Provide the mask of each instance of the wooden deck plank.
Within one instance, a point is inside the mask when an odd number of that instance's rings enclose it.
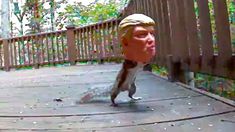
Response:
[[[171,131],[197,131],[202,130],[219,132],[221,130],[228,132],[232,132],[235,127],[235,107],[204,95],[185,88],[177,83],[173,83],[147,72],[143,72],[137,76],[137,91],[136,96],[142,96],[143,100],[133,103],[129,103],[129,99],[126,92],[119,95],[116,101],[121,104],[117,108],[109,106],[110,102],[109,97],[102,98],[93,100],[89,103],[81,104],[76,103],[83,92],[91,87],[98,86],[103,86],[112,84],[121,65],[92,65],[90,66],[80,66],[43,68],[35,70],[27,70],[7,72],[0,72],[0,91],[0,131],[25,131],[29,130],[38,131],[99,131],[162,131],[168,130]],[[61,98],[63,102],[57,102],[52,99]]]
[[[64,122],[65,119],[70,122],[73,122],[74,127],[79,128],[97,128],[97,126],[102,127],[115,127],[135,125],[142,124],[151,124],[165,122],[177,121],[197,118],[201,118],[209,116],[213,116],[221,114],[235,112],[235,108],[222,104],[222,103],[209,98],[204,96],[202,97],[195,97],[183,99],[166,100],[156,101],[157,100],[150,101],[146,101],[140,102],[135,104],[123,103],[117,108],[109,107],[108,103],[96,103],[90,104],[80,105],[69,107],[58,105],[56,109],[53,108],[55,107],[35,108],[31,111],[26,110],[16,115],[2,115],[0,116],[3,120],[0,121],[2,124],[8,121],[3,119],[23,119],[18,122],[24,122],[24,124],[32,124],[32,122],[38,122],[41,126],[49,129],[51,126],[47,127],[47,122],[50,122],[55,125],[55,126],[61,122]],[[38,114],[38,111],[45,111],[48,113],[43,115]],[[86,121],[81,122],[84,118],[86,118]],[[30,112],[35,111],[35,114]],[[113,123],[114,121],[120,123]],[[213,102],[213,105],[209,103]],[[12,122],[7,122],[10,124]]]

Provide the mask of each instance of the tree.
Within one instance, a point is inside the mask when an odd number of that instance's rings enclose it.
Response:
[[[14,11],[13,12],[17,19],[20,23],[20,29],[16,28],[19,32],[20,35],[23,35],[24,34],[23,25],[23,21],[26,11],[26,10],[21,11],[19,7],[18,2],[14,2],[13,5],[14,3]]]
[[[59,30],[64,28],[65,26],[73,24],[73,25],[80,26],[86,25],[100,21],[103,21],[112,18],[118,17],[119,12],[120,8],[124,6],[129,0],[106,0],[106,2],[100,2],[100,0],[96,0],[88,5],[84,5],[80,2],[75,2],[69,5],[66,0],[57,1],[53,0],[26,0],[23,6],[19,7],[17,3],[13,3],[14,5],[14,12],[13,12],[17,19],[20,24],[20,28],[16,28],[13,22],[12,25],[17,31],[20,35],[36,33],[41,32]],[[61,7],[62,4],[66,4],[66,6],[63,10]]]
[[[29,34],[30,33],[36,33],[41,32],[43,31],[43,27],[46,22],[46,19],[44,18],[48,13],[49,11],[44,8],[44,3],[45,3],[44,1],[40,2],[39,0],[26,0],[26,2],[24,6],[23,7],[26,12],[26,19],[27,19],[29,23],[26,24],[26,26],[30,27],[30,30],[27,30]]]
[[[1,24],[2,34],[1,32],[2,38],[6,38],[10,37],[10,12],[9,5],[10,3],[9,2],[11,1],[7,0],[3,0],[1,4],[2,11],[1,14]]]
[[[87,25],[101,21],[108,20],[106,19],[116,18],[118,17],[120,8],[121,8],[127,4],[128,0],[110,0],[105,2],[101,2],[98,0],[94,1],[96,2],[91,3],[88,5],[82,5],[82,3],[80,2],[74,2],[73,4],[69,4],[66,6],[64,11],[58,12],[59,15],[57,19],[56,20],[56,26],[60,29],[64,28],[66,25],[70,25],[70,24],[78,26],[82,26]]]
[[[66,0],[56,1],[56,2],[53,0],[46,0],[48,1],[42,0],[26,0],[23,6],[19,7],[17,2],[13,3],[14,5],[14,10],[13,12],[20,24],[21,25],[19,29],[16,26],[15,29],[17,29],[20,35],[29,34],[47,31],[53,31],[55,26],[54,25],[54,18],[56,10],[57,10],[60,8],[60,4],[64,4],[67,3]],[[26,27],[27,30],[22,30]],[[48,7],[48,6],[45,5],[49,5],[49,8],[45,8]],[[48,28],[48,23],[50,23],[49,26]]]

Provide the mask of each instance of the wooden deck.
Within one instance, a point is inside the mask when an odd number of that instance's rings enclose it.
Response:
[[[229,102],[225,100],[217,99],[193,90],[185,86],[178,83],[173,83],[148,72],[142,72],[137,78],[137,91],[136,96],[143,96],[142,100],[136,103],[129,103],[129,99],[126,92],[119,95],[116,102],[120,103],[119,107],[111,107],[109,98],[95,99],[89,103],[81,104],[76,103],[83,92],[92,87],[112,84],[121,65],[113,65],[108,64],[104,65],[77,66],[59,67],[53,67],[30,70],[22,70],[7,72],[0,71],[0,132],[9,131],[48,131],[52,132],[65,131],[78,131],[97,132],[101,131],[114,132],[145,132],[194,132],[198,131],[209,132],[234,132],[235,128],[235,106],[233,101]],[[54,99],[62,99],[56,101]]]

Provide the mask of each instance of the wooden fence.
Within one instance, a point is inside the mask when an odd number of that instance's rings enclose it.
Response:
[[[155,27],[157,34],[156,38],[157,44],[157,53],[153,63],[167,67],[171,77],[183,81],[182,77],[185,71],[197,72],[220,76],[235,79],[235,65],[234,46],[231,42],[230,26],[228,17],[228,13],[226,0],[141,0],[130,0],[128,6],[123,10],[121,19],[126,16],[133,13],[142,13],[151,17],[157,22],[157,26]],[[78,61],[89,60],[98,60],[110,58],[118,58],[122,57],[120,46],[117,39],[117,26],[119,22],[119,19],[115,20],[111,20],[101,23],[78,28],[72,27],[68,27],[66,31],[62,31],[19,37],[0,41],[0,67],[8,70],[11,68],[23,66],[33,66],[37,67],[41,65],[69,62],[73,64]],[[212,4],[213,8],[209,8],[208,4]]]
[[[70,62],[72,65],[79,61],[103,60],[122,57],[120,48],[117,37],[117,27],[119,20],[110,20],[100,23],[96,24],[78,28],[72,27],[67,27],[67,30],[63,31],[51,32],[13,38],[2,40],[0,42],[0,68],[7,70],[11,68],[16,68],[28,66],[33,66],[37,68],[42,65],[49,64],[54,64]]]
[[[184,71],[189,71],[198,72],[220,76],[235,79],[235,65],[234,46],[231,42],[230,26],[226,0],[155,0],[131,0],[129,5],[124,12],[124,16],[134,13],[142,13],[151,16],[157,23],[156,29],[157,33],[157,53],[155,61],[158,65],[165,66],[167,67],[172,77],[182,81],[180,74],[184,74]],[[212,5],[212,10],[208,7]]]

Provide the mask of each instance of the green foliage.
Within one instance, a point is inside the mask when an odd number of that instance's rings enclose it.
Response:
[[[106,4],[98,3],[94,5],[88,6],[88,8],[92,9],[88,11],[87,10],[87,15],[90,17],[92,22],[96,22],[106,20],[110,18],[117,17],[118,15],[118,7],[115,1],[111,1],[111,2]]]
[[[75,23],[76,19],[80,18],[81,16],[81,11],[79,10],[84,10],[86,7],[84,5],[83,6],[81,2],[75,2],[74,4],[70,4],[65,7],[64,11],[58,12],[58,16],[59,15],[57,19],[56,20],[56,26],[58,26],[60,30],[61,29],[64,27],[66,23],[73,24]]]
[[[161,76],[167,76],[168,74],[167,69],[165,67],[161,67],[157,65],[153,64],[151,66],[153,70],[153,72]]]
[[[56,26],[60,29],[64,28],[65,26],[70,25],[82,26],[87,25],[98,22],[106,20],[113,18],[117,18],[118,17],[120,8],[122,8],[127,1],[128,0],[109,0],[108,2],[104,3],[98,1],[94,3],[92,3],[88,5],[82,5],[82,3],[80,2],[76,2],[72,4],[68,4],[65,8],[65,11],[62,11],[58,12],[59,15],[57,19],[56,20]]]
[[[217,77],[209,75],[201,74],[197,73],[195,77],[195,86],[206,91],[208,91],[230,99],[235,100],[235,80],[231,80],[226,78]]]
[[[14,14],[17,18],[18,20],[21,24],[21,29],[19,29],[16,27],[13,28],[18,30],[20,35],[35,33],[41,32],[45,31],[45,27],[46,27],[48,23],[52,23],[54,18],[54,12],[60,8],[60,4],[64,4],[67,2],[64,0],[62,0],[58,2],[51,1],[37,0],[26,0],[22,7],[18,7],[18,3],[13,3],[15,8],[14,9]],[[24,31],[23,30],[23,25],[25,25],[26,26],[28,30]],[[22,23],[24,22],[23,19],[27,19],[27,23]],[[46,5],[50,5],[50,9],[49,7],[47,10]],[[13,27],[14,26],[14,22],[12,22]],[[51,24],[52,28],[53,30],[53,24]]]
[[[122,7],[126,5],[129,0],[106,0],[106,2],[100,2],[100,0],[96,0],[96,1],[88,5],[84,5],[80,2],[75,2],[70,4],[65,0],[56,1],[50,0],[51,1],[39,0],[26,0],[22,7],[19,7],[17,2],[13,3],[14,7],[14,14],[17,18],[19,23],[21,23],[21,28],[15,27],[15,22],[12,22],[12,30],[18,30],[19,35],[29,34],[41,32],[59,30],[65,28],[65,26],[69,25],[82,26],[97,22],[102,21],[109,19],[118,17],[119,11]],[[27,31],[23,31],[25,25],[26,27]],[[25,24],[23,20],[28,20]],[[62,5],[65,5],[65,8],[62,8]]]
[[[26,11],[26,19],[30,21],[29,22],[28,24],[25,24],[30,27],[31,30],[28,30],[29,33],[34,33],[41,32],[41,30],[42,26],[40,26],[44,24],[44,21],[45,23],[43,16],[44,18],[43,9],[44,11],[43,3],[40,3],[36,0],[27,0],[26,3],[25,7]]]
[[[233,1],[229,1],[227,0],[228,6],[228,10],[230,23],[235,23],[235,2]]]

